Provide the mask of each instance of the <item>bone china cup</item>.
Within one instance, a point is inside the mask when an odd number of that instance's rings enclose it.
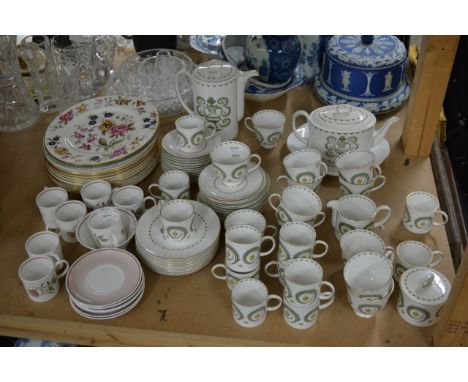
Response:
[[[56,233],[49,231],[41,231],[30,236],[27,240],[25,244],[25,249],[29,257],[43,256],[47,256],[55,260],[64,259],[59,237]]]
[[[44,223],[46,227],[53,229],[57,229],[58,225],[55,218],[55,211],[58,206],[64,201],[68,200],[68,195],[67,191],[62,188],[58,187],[46,187],[36,196],[36,203],[39,209]]]
[[[86,183],[81,189],[80,192],[81,196],[87,207],[91,209],[95,209],[107,206],[111,202],[112,192],[112,188],[110,184],[106,181],[101,180],[97,180]]]
[[[271,236],[275,236],[277,232],[277,228],[272,225],[268,225],[264,216],[259,212],[254,210],[248,209],[241,209],[243,210],[238,210],[231,213],[226,217],[224,224],[226,230],[234,226],[239,225],[248,225],[253,227],[257,229],[265,235],[266,230],[271,230]]]
[[[189,238],[191,233],[195,231],[195,227],[193,226],[194,218],[194,208],[192,202],[185,200],[177,199],[164,203],[161,209],[161,218],[163,226],[165,239],[178,242],[186,240]]]
[[[150,201],[154,205],[158,202],[151,196],[145,197],[143,190],[139,187],[130,185],[114,189],[112,199],[114,206],[118,207],[123,208],[133,213],[138,216],[145,210],[145,205],[146,201]]]
[[[374,316],[381,310],[385,307],[388,301],[394,290],[394,281],[392,278],[389,289],[387,293],[382,295],[370,295],[362,294],[354,290],[347,288],[347,297],[350,304],[355,313],[358,317],[365,318],[370,318]]]
[[[325,163],[321,159],[321,155],[319,151],[312,149],[305,149],[297,151],[288,154],[283,160],[283,164],[289,178],[298,183],[302,183],[309,184],[314,182],[319,178],[328,172],[328,168]]]
[[[98,209],[91,213],[88,220],[88,225],[95,241],[99,249],[100,248],[119,247],[127,238],[127,234],[122,223],[119,210],[114,207],[105,207]]]
[[[328,244],[325,242],[320,240],[316,240],[316,231],[311,225],[303,222],[296,221],[294,222],[288,222],[281,227],[279,237],[280,241],[278,255],[278,259],[284,263],[290,260],[298,258],[304,258],[315,259],[320,258],[326,255],[328,251]],[[315,245],[321,245],[324,249],[318,253],[314,253]]]
[[[386,246],[383,240],[375,233],[371,231],[362,229],[354,229],[356,230],[349,231],[342,235],[340,241],[340,245],[342,254],[342,258],[344,262],[348,261],[353,256],[359,253],[366,252],[375,252],[384,255],[392,264],[394,260],[394,249],[390,246]]]
[[[171,200],[180,199],[190,199],[190,181],[189,176],[185,172],[177,170],[173,170],[163,173],[159,178],[159,183],[153,183],[148,187],[148,191],[151,195],[151,196],[164,202]],[[158,187],[160,191],[160,196],[157,196],[154,192]]]
[[[59,227],[60,235],[65,242],[74,243],[78,241],[76,237],[75,232],[77,226],[82,217],[86,215],[87,211],[86,206],[83,202],[74,200],[70,200],[60,204],[55,211],[55,215],[56,221]]]
[[[178,140],[178,150],[189,153],[194,153],[202,150],[205,146],[205,140],[212,138],[216,134],[216,130],[211,130],[210,134],[206,137],[205,126],[205,119],[197,115],[188,115],[178,118],[175,122]]]
[[[381,174],[381,170],[379,166],[374,164],[375,160],[375,157],[373,153],[369,151],[359,150],[353,150],[344,153],[337,157],[335,164],[339,171],[340,177],[342,177],[345,181],[355,185],[369,184],[373,178]]]
[[[283,132],[286,117],[283,113],[276,110],[267,109],[256,112],[252,117],[245,118],[244,123],[247,129],[255,133],[256,134],[262,148],[271,149],[275,147]]]

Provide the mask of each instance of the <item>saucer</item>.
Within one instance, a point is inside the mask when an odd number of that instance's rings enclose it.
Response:
[[[93,211],[83,217],[78,223],[75,231],[76,237],[79,243],[84,247],[91,250],[99,249],[95,241],[88,224],[89,218]],[[119,211],[121,220],[124,228],[127,234],[127,239],[117,248],[125,249],[135,234],[137,224],[137,220],[131,212],[119,207],[114,207]]]
[[[380,143],[376,145],[368,150],[373,152],[375,156],[375,164],[379,165],[389,156],[390,152],[390,145],[387,139],[384,138]],[[302,142],[295,136],[294,132],[289,134],[287,141],[287,146],[290,152],[294,152],[300,150],[308,148],[315,148]],[[301,125],[297,130],[301,137],[306,138],[308,137],[308,124],[306,123]],[[336,167],[328,166],[328,171],[327,175],[338,176],[338,171]]]
[[[193,153],[189,153],[181,151],[178,148],[177,131],[174,129],[165,134],[162,140],[162,148],[169,154],[177,158],[186,159],[192,159],[201,157],[209,155],[213,150],[216,145],[221,141],[221,137],[217,135],[210,139],[206,141],[206,146],[201,150],[197,152]]]

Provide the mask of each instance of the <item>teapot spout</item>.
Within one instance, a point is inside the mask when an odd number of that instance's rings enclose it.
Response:
[[[258,76],[258,72],[255,70],[245,72],[241,72],[237,79],[237,121],[239,121],[243,118],[244,112],[244,96],[245,86],[248,79],[255,76]]]
[[[382,142],[388,130],[400,120],[399,118],[394,116],[394,117],[389,118],[380,129],[374,132],[374,137],[373,146],[375,146]]]

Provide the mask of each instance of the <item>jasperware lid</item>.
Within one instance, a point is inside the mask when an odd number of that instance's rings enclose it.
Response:
[[[229,63],[217,60],[210,60],[199,65],[195,68],[192,74],[193,78],[205,82],[211,82],[215,83],[228,81],[234,79],[239,73],[238,69]]]
[[[450,293],[451,285],[447,278],[444,275],[437,271],[427,267],[415,267],[409,269],[402,274],[400,281],[400,287],[403,293],[409,297],[412,300],[423,305],[439,305],[446,302]]]
[[[314,126],[327,130],[344,133],[350,133],[363,131],[375,126],[376,122],[375,116],[370,112],[365,109],[356,107],[349,105],[342,104],[340,105],[334,105],[326,106],[316,109],[311,113],[310,117]]]

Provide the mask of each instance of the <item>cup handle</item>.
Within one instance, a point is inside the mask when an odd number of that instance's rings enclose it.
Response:
[[[180,102],[186,111],[191,115],[197,114],[192,110],[191,110],[187,104],[184,101],[179,90],[179,84],[180,78],[183,74],[189,77],[191,82],[192,82],[192,89],[193,87],[192,77],[190,73],[185,70],[182,70],[176,73],[176,83],[175,90]]]
[[[206,126],[205,128],[205,140],[208,140],[212,138],[216,135],[216,130],[215,128],[211,129],[210,128],[211,132],[209,135],[206,135]]]
[[[260,253],[260,257],[262,257],[271,254],[274,250],[276,246],[276,240],[271,236],[264,236],[261,241],[261,245],[262,244],[266,241],[270,241],[272,243],[272,247],[268,250]]]
[[[55,269],[56,273],[57,271],[63,264],[64,268],[61,272],[57,274],[57,278],[59,279],[63,277],[67,272],[69,268],[69,263],[65,260],[60,259],[60,260],[57,261],[55,265]]]
[[[315,250],[315,246],[318,244],[322,244],[320,245],[324,246],[324,251],[320,253],[317,254],[313,253],[312,255],[313,259],[321,258],[322,257],[326,255],[329,249],[329,247],[327,243],[321,240],[316,240],[314,248]]]
[[[273,209],[274,210],[278,213],[279,211],[277,207],[273,205],[273,200],[276,196],[281,202],[281,195],[277,194],[278,193],[274,193],[269,196],[268,201],[270,205]]]
[[[151,201],[153,204],[153,208],[158,202],[157,203],[156,198],[152,196],[148,196],[143,199],[143,203],[145,206],[147,201]]]
[[[326,302],[322,304],[322,303],[319,304],[319,308],[320,310],[324,309],[328,307],[334,302],[335,290],[334,285],[327,281],[322,281],[320,284],[320,293],[319,297],[320,301],[326,301]],[[321,293],[322,286],[326,286],[331,290],[326,292]]]
[[[252,131],[253,132],[257,135],[257,133],[254,127],[253,122],[251,117],[246,117],[244,120],[244,124],[248,130]],[[252,125],[251,127],[248,123],[248,121],[250,121]]]
[[[375,177],[374,186],[371,191],[372,192],[373,192],[381,188],[385,185],[386,181],[386,177],[382,175],[377,175],[379,176]],[[381,183],[376,186],[375,187],[375,182],[376,182],[380,179],[382,181]]]
[[[374,164],[373,167],[374,177],[378,177],[382,175],[382,171],[380,166]]]
[[[274,311],[280,308],[282,304],[282,299],[280,296],[273,294],[267,296],[267,311]],[[275,305],[273,306],[268,306],[268,302],[271,300],[276,300],[279,302]]]
[[[337,214],[338,202],[337,200],[332,200],[327,203],[327,207],[332,209],[331,223],[333,227],[336,227]]]
[[[382,229],[384,229],[384,224],[390,219],[391,213],[391,209],[390,207],[386,205],[383,205],[378,207],[375,214],[374,215],[374,219],[380,211],[387,211],[387,215],[383,218],[380,220],[376,222],[374,222],[374,227],[378,227]]]
[[[444,255],[442,252],[437,250],[438,251],[433,251],[432,254],[433,258],[435,258],[429,265],[431,268],[441,263],[443,259]]]
[[[216,279],[225,280],[227,279],[227,274],[226,274],[223,276],[220,275],[215,272],[217,271],[215,270],[223,268],[226,273],[226,268],[225,264],[215,264],[211,269],[211,273]]]
[[[308,145],[308,139],[306,139],[302,138],[298,132],[297,133],[296,122],[297,117],[302,116],[303,116],[308,120],[306,121],[310,121],[309,116],[309,114],[303,110],[299,110],[295,112],[292,117],[292,124],[293,132],[297,139],[303,143],[307,145]]]
[[[313,226],[314,228],[317,227],[323,223],[326,217],[325,213],[321,211],[319,212],[315,215],[315,218],[317,218],[318,216],[322,216],[321,217],[319,221],[314,223]]]
[[[264,268],[265,273],[269,276],[274,278],[278,278],[279,276],[279,269],[277,273],[270,272],[269,269],[270,267],[274,265],[278,268],[279,264],[278,261],[274,260],[267,263]]]
[[[390,246],[385,246],[384,249],[384,255],[393,265],[395,256],[394,249],[394,248]]]
[[[270,235],[268,236],[276,236],[277,232],[277,228],[273,225],[267,225],[265,229],[265,233],[269,228],[272,231]]]
[[[158,195],[153,194],[152,190],[153,188],[157,188],[160,189],[160,185],[156,183],[151,184],[148,188],[148,191],[152,197],[159,200],[160,198],[161,200],[161,196],[156,196]]]
[[[436,214],[440,214],[442,217],[442,222],[437,222],[433,221],[433,226],[441,226],[447,224],[447,223],[449,219],[448,214],[441,210],[438,210],[434,213]]]
[[[253,159],[253,158],[257,158],[258,161],[256,165],[255,165],[251,168],[247,170],[247,173],[249,173],[255,170],[260,166],[261,162],[261,157],[257,154],[251,154],[249,158],[249,161]]]
[[[320,168],[321,168],[320,172],[320,176],[322,176],[322,177],[328,174],[328,167],[322,160],[320,163]]]
[[[283,187],[280,183],[282,179],[283,181],[283,179],[287,181],[288,181],[288,180],[287,176],[283,175],[281,175],[276,179],[276,183],[279,188],[283,190],[287,187],[288,183]]]

